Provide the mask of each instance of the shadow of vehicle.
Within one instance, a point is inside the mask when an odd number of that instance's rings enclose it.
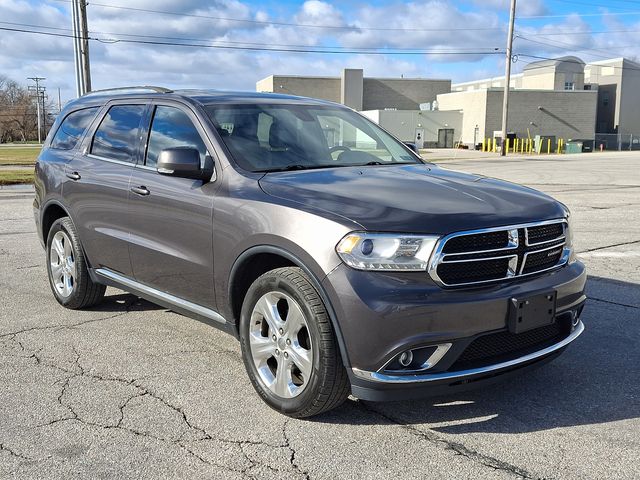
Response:
[[[118,294],[105,296],[103,301],[99,304],[85,311],[108,312],[113,312],[144,311],[165,310],[165,308],[128,293],[122,293]]]
[[[588,290],[591,297],[582,315],[586,330],[559,358],[541,367],[507,381],[469,392],[408,402],[374,403],[351,401],[342,408],[313,420],[330,423],[370,424],[390,421],[403,424],[423,424],[432,430],[452,434],[479,433],[518,433],[538,431],[568,426],[598,424],[640,417],[640,321],[640,285],[595,277],[589,277]]]

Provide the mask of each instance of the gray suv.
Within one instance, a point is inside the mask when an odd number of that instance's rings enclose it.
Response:
[[[100,303],[108,284],[224,330],[238,338],[248,376],[259,395],[274,409],[294,417],[309,417],[340,405],[349,395],[373,401],[415,398],[492,382],[551,360],[584,331],[580,316],[584,304],[585,268],[574,256],[568,208],[546,195],[525,187],[490,178],[450,171],[424,161],[410,148],[362,116],[343,106],[313,99],[269,94],[202,91],[173,91],[153,86],[95,92],[67,105],[50,132],[36,166],[34,216],[46,254],[51,289],[58,303],[76,310]]]

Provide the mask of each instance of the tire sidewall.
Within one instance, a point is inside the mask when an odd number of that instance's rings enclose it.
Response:
[[[316,398],[320,388],[322,364],[320,333],[316,319],[317,314],[312,310],[302,293],[295,284],[286,278],[267,274],[256,281],[247,292],[242,308],[239,332],[243,360],[250,379],[256,390],[266,403],[274,409],[285,414],[289,414],[305,410]],[[298,303],[305,317],[312,344],[313,363],[311,379],[302,393],[293,398],[282,398],[277,396],[265,386],[259,376],[251,355],[249,336],[251,317],[255,304],[265,294],[272,291],[279,291],[288,295]]]

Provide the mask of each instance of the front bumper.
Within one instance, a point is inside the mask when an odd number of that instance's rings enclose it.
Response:
[[[470,289],[444,289],[436,285],[425,275],[413,273],[367,272],[353,270],[343,265],[334,270],[323,282],[337,317],[348,365],[354,396],[367,400],[380,400],[414,398],[438,394],[453,387],[465,388],[478,384],[478,380],[492,381],[552,359],[581,334],[584,327],[577,317],[585,301],[584,289],[586,278],[584,266],[578,261],[552,272],[529,279]],[[506,331],[510,298],[520,298],[550,289],[556,292],[556,319],[572,317],[572,323],[563,337],[551,345],[474,368],[457,369],[454,364],[466,348],[475,339],[488,333]],[[406,349],[446,343],[453,345],[440,361],[430,369],[414,374],[389,374],[382,369],[389,361]]]

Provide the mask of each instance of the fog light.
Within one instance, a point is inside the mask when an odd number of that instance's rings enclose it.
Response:
[[[572,318],[572,326],[575,327],[578,325],[579,321],[579,316],[577,311],[573,311],[571,312]]]
[[[398,360],[400,364],[404,367],[407,367],[412,363],[413,359],[413,354],[411,350],[407,350],[401,354]]]

